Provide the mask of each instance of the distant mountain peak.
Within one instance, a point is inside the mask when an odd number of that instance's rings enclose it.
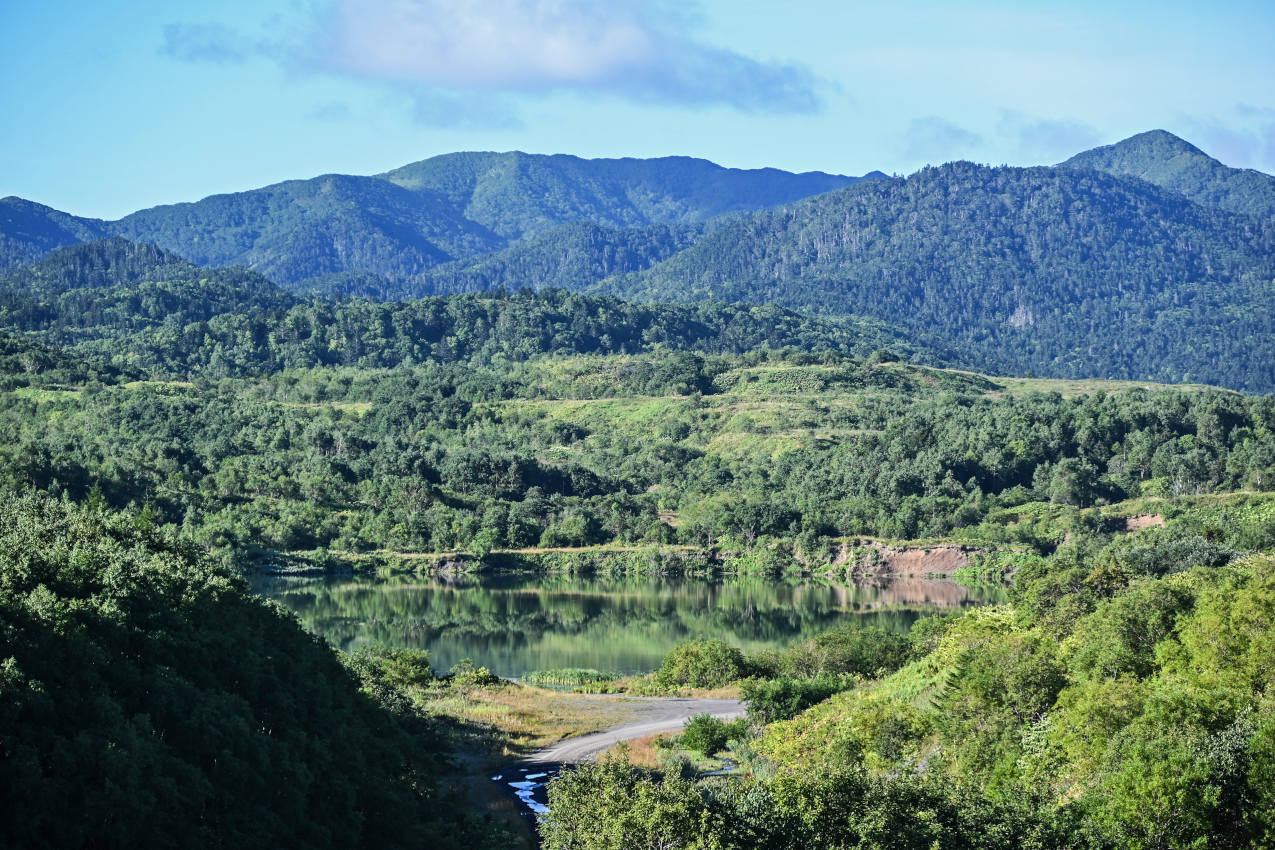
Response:
[[[1141,176],[1140,172],[1152,171],[1179,157],[1202,158],[1211,162],[1217,162],[1191,143],[1168,131],[1161,129],[1152,129],[1129,137],[1113,144],[1101,146],[1082,152],[1059,164],[1060,167],[1088,167],[1129,176]]]
[[[1186,196],[1195,202],[1261,218],[1275,218],[1275,177],[1253,170],[1228,167],[1185,140],[1165,130],[1157,129],[1135,135],[1114,144],[1096,148],[1077,154],[1058,166],[1064,168],[1088,168],[1120,176],[1134,177]]]
[[[1172,151],[1180,153],[1191,153],[1207,156],[1203,151],[1184,139],[1168,131],[1161,129],[1155,129],[1133,135],[1109,147],[1141,148],[1143,149]]]

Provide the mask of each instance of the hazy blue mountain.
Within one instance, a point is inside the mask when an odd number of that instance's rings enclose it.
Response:
[[[772,210],[743,216],[713,231],[687,249],[645,271],[608,279],[597,287],[622,296],[658,300],[767,302],[822,313],[872,316],[910,330],[921,343],[948,345],[967,364],[997,373],[1033,371],[1048,375],[1203,381],[1256,390],[1275,389],[1275,223],[1201,205],[1142,181],[1073,168],[993,168],[954,162],[900,179],[871,181]]]
[[[1136,177],[1181,194],[1195,201],[1236,212],[1275,219],[1275,177],[1254,170],[1228,167],[1184,140],[1164,130],[1153,130],[1133,136],[1118,143],[1083,152],[1061,163],[1061,167],[1090,168],[1117,175]]]
[[[100,238],[110,233],[107,223],[99,220],[77,217],[25,199],[11,196],[0,199],[0,273],[32,263],[60,247]]]

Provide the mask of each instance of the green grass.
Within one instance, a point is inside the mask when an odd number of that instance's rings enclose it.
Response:
[[[77,388],[48,388],[22,387],[9,391],[14,397],[26,399],[43,403],[52,403],[78,400],[84,390]]]
[[[542,670],[527,672],[521,680],[526,684],[543,685],[576,686],[609,682],[619,678],[618,674],[602,672],[594,669],[574,668]]]

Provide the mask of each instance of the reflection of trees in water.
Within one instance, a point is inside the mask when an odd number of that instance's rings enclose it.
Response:
[[[735,577],[720,581],[642,576],[629,577],[531,576],[522,575],[447,581],[408,576],[354,580],[347,578],[258,580],[256,589],[294,611],[307,628],[346,650],[369,642],[428,649],[440,670],[466,656],[505,675],[517,675],[538,667],[591,666],[624,672],[652,669],[671,646],[692,637],[715,636],[751,651],[787,644],[849,620],[904,632],[921,613],[955,605],[974,604],[976,595],[953,583],[918,579],[872,580],[853,585],[810,581],[791,583],[755,577]]]

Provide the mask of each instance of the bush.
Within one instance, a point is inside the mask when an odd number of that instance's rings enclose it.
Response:
[[[810,707],[832,696],[853,686],[852,681],[840,676],[825,674],[811,679],[802,679],[784,676],[771,680],[754,679],[745,681],[741,688],[741,696],[748,704],[748,715],[751,720],[762,725],[793,717]]]
[[[853,624],[831,630],[794,646],[785,652],[782,664],[785,672],[793,676],[812,677],[822,674],[843,674],[876,677],[898,670],[907,660],[911,650],[911,643],[906,636],[874,627],[861,627]]]
[[[471,659],[464,659],[450,669],[452,686],[464,689],[495,686],[501,684],[501,679],[492,673],[485,667],[475,667]]]
[[[709,757],[725,749],[729,740],[743,736],[747,729],[747,721],[743,719],[731,722],[725,721],[704,713],[695,715],[688,721],[681,737],[681,743],[685,748]]]
[[[914,658],[921,658],[933,652],[937,647],[939,642],[948,631],[963,615],[959,612],[945,614],[925,616],[915,621],[909,633],[909,640],[911,653]]]
[[[707,688],[722,687],[745,676],[746,663],[741,650],[714,639],[703,639],[687,642],[676,647],[666,655],[656,677],[659,684],[665,687],[690,687]]]

